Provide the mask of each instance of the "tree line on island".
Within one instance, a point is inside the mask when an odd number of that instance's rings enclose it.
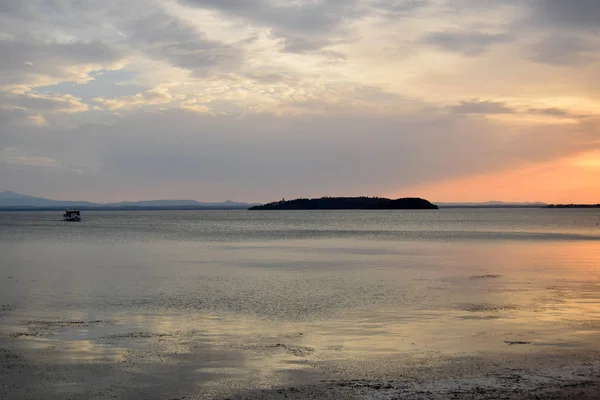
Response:
[[[281,201],[273,202],[267,204],[249,207],[250,210],[349,210],[353,209],[366,210],[427,210],[438,209],[438,206],[424,199],[412,197],[408,198],[391,199],[378,197],[324,197],[315,199],[301,198],[287,201],[283,198]]]
[[[551,204],[544,207],[547,208],[600,208],[600,204]]]

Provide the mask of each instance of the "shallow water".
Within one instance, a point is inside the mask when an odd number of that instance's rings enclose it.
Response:
[[[0,347],[11,357],[23,356],[35,364],[115,369],[118,364],[118,385],[112,372],[101,373],[95,386],[114,391],[116,387],[149,387],[170,394],[174,389],[208,393],[226,393],[292,382],[317,380],[329,375],[390,376],[390,363],[397,366],[402,359],[420,362],[485,354],[539,354],[551,352],[597,350],[600,337],[600,210],[529,209],[443,210],[435,211],[366,211],[258,212],[236,211],[137,212],[85,212],[83,223],[63,223],[59,213],[0,213]],[[58,380],[45,389],[60,398],[89,390],[84,378],[74,369],[66,383]],[[16,383],[11,393],[26,397]]]

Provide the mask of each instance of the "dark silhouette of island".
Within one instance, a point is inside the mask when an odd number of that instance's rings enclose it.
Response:
[[[315,199],[301,198],[289,201],[283,200],[262,205],[253,206],[248,209],[253,210],[348,210],[352,209],[369,210],[425,210],[438,209],[438,206],[422,198],[406,198],[392,199],[376,197],[324,197]]]
[[[600,204],[551,204],[544,207],[547,208],[600,208]]]

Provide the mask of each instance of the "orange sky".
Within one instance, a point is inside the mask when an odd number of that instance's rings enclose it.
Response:
[[[557,160],[543,164],[498,172],[451,179],[413,187],[409,190],[433,201],[446,202],[458,201],[469,202],[481,202],[495,200],[518,202],[531,202],[538,201],[552,203],[580,203],[595,204],[600,203],[600,151],[595,151],[568,158]]]

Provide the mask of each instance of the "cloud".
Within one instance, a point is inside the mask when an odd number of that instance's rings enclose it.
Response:
[[[377,11],[386,15],[389,17],[393,17],[396,18],[400,16],[408,16],[415,11],[419,9],[424,8],[431,4],[430,0],[377,0],[372,5]]]
[[[448,107],[451,112],[457,114],[514,114],[518,111],[500,102],[488,101],[480,101],[476,99],[469,101],[461,101],[459,105],[452,106]]]
[[[116,98],[108,99],[102,97],[94,99],[95,102],[111,111],[122,110],[132,110],[147,106],[168,104],[175,100],[184,98],[186,96],[180,95],[174,95],[170,93],[168,87],[159,87],[161,86],[145,91],[132,96],[125,96]]]
[[[180,0],[185,4],[201,8],[214,10],[231,17],[235,17],[256,24],[288,32],[303,33],[310,33],[314,32],[327,33],[336,29],[343,21],[356,13],[355,7],[357,0],[324,0],[291,2],[287,3],[281,2],[277,3],[269,0],[250,0],[246,1],[226,0]]]
[[[0,100],[3,104],[29,111],[47,113],[75,113],[88,111],[88,106],[80,101],[81,99],[65,94],[41,94],[28,92],[23,94],[10,94],[0,95]]]
[[[77,82],[84,82],[90,79],[89,72],[106,68],[113,68],[121,59],[120,53],[114,49],[98,41],[62,43],[25,41],[15,40],[0,40],[0,53],[4,55],[0,59],[0,91],[3,87],[6,90],[31,86],[56,83],[65,80]]]
[[[597,31],[600,18],[600,3],[596,0],[573,0],[569,1],[557,0],[534,0],[533,18],[542,23],[551,26],[560,25],[577,31],[588,30]]]
[[[13,41],[7,40],[0,42],[0,49],[5,56],[0,59],[0,68],[5,71],[21,70],[26,66],[39,66],[44,63],[54,66],[60,66],[66,64],[98,64],[116,61],[119,57],[118,53],[99,41],[83,42],[61,43],[35,43],[20,41]]]
[[[0,124],[3,129],[0,129],[0,135],[5,132],[7,129],[11,129],[14,125],[27,120],[28,116],[26,111],[21,108],[9,107],[8,105],[0,103]],[[2,136],[0,136],[1,140]],[[2,144],[0,141],[0,145]]]
[[[525,108],[520,108],[512,107],[503,102],[489,101],[481,101],[476,99],[468,101],[462,101],[457,105],[446,107],[451,113],[461,115],[524,115],[536,115],[559,118],[582,119],[590,117],[589,115],[574,114],[568,110],[556,107],[537,108],[533,107]]]
[[[554,34],[543,39],[533,46],[533,60],[539,63],[554,65],[573,65],[589,63],[598,59],[597,52],[600,48],[600,46],[595,45],[590,41],[580,37],[566,36],[563,34]]]
[[[564,118],[568,118],[579,117],[574,115],[568,111],[564,109],[553,107],[549,108],[529,108],[528,112],[533,114],[549,116],[554,117]]]
[[[41,115],[30,115],[28,118],[28,122],[33,125],[36,126],[41,127],[47,125],[48,123],[45,117]]]
[[[22,2],[18,2],[4,1],[5,2],[0,2],[0,12],[5,13],[12,13],[20,11],[23,7],[23,3]]]
[[[240,1],[230,0],[226,1],[214,0],[179,0],[182,4],[218,12],[226,17],[231,18],[270,30],[272,35],[286,42],[283,47],[283,51],[302,52],[321,49],[336,42],[333,38],[345,31],[344,22],[357,17],[361,15],[357,7],[359,0],[327,0],[288,2],[277,2],[266,0],[256,0]]]
[[[21,149],[6,147],[1,149],[0,150],[0,164],[3,164],[15,166],[29,166],[45,168],[61,168],[60,163],[55,159],[48,157],[38,156],[29,154]]]
[[[201,76],[216,68],[221,72],[235,70],[240,66],[243,56],[243,50],[219,41],[207,39],[203,33],[199,31],[192,25],[182,20],[163,13],[158,12],[152,15],[137,20],[133,23],[123,27],[123,32],[135,43],[137,48],[156,60],[166,60],[174,66],[190,70],[196,75]]]
[[[467,56],[477,56],[487,51],[489,47],[498,44],[508,42],[512,40],[511,36],[503,33],[497,34],[493,34],[465,31],[445,31],[441,32],[433,32],[426,35],[422,38],[421,42],[438,48],[448,52],[458,53]]]
[[[330,40],[322,39],[313,40],[302,37],[289,37],[284,41],[283,52],[300,53],[313,52],[321,49],[334,43]],[[283,37],[285,35],[278,35]]]

